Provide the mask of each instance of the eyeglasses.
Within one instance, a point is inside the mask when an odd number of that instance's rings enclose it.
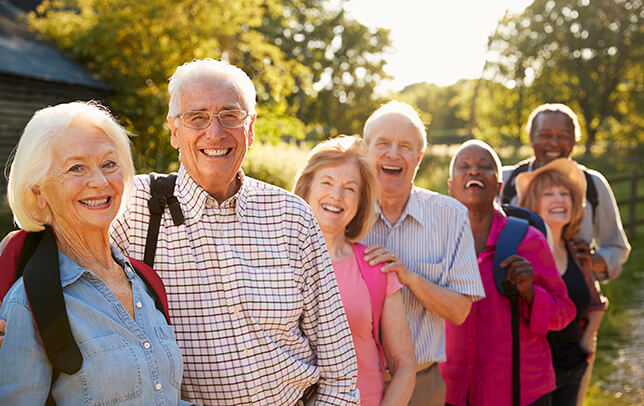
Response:
[[[206,129],[211,125],[213,117],[217,117],[218,120],[222,127],[231,129],[241,127],[246,123],[249,113],[243,110],[223,110],[218,113],[211,113],[207,111],[189,111],[174,116],[182,118],[184,125],[189,128],[194,129]]]

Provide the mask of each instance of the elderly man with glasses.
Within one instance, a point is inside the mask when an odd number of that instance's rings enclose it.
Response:
[[[243,71],[225,62],[208,59],[190,62],[178,68],[169,83],[170,100],[168,118],[171,145],[178,150],[180,163],[174,191],[185,217],[184,224],[175,226],[168,209],[163,213],[154,263],[166,286],[173,328],[184,358],[182,393],[185,398],[208,405],[291,405],[303,402],[304,394],[313,391],[315,404],[344,405],[359,403],[356,387],[357,366],[350,332],[327,250],[313,213],[302,200],[287,192],[244,175],[240,167],[254,138],[256,93],[253,84]],[[137,176],[134,193],[123,212],[113,223],[112,238],[123,251],[134,258],[143,259],[149,220],[150,181],[148,176]]]

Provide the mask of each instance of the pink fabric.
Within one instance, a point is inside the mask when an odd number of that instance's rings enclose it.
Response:
[[[486,295],[485,299],[473,303],[471,311],[465,322],[459,327],[446,322],[446,345],[447,361],[439,365],[447,387],[446,402],[455,405],[466,405],[469,393],[469,404],[476,406],[512,406],[512,349],[511,312],[508,299],[500,295],[496,289],[493,274],[493,260],[497,240],[507,221],[506,215],[496,211],[486,248],[477,259]],[[520,322],[520,365],[521,405],[530,404],[543,395],[555,389],[555,379],[549,345],[545,334],[550,330],[561,330],[575,317],[576,309],[568,297],[565,284],[557,272],[553,257],[544,237],[538,230],[530,227],[516,254],[523,257],[533,264],[535,294],[532,307],[519,298]]]
[[[379,405],[384,391],[384,377],[382,373],[380,362],[379,345],[374,338],[373,331],[373,320],[370,293],[364,280],[356,256],[352,255],[342,260],[332,263],[351,332],[358,363],[358,371],[357,386],[360,391],[361,405],[367,406],[372,405]],[[402,287],[394,272],[386,275],[386,288],[385,292],[386,298]],[[368,267],[373,271],[378,272],[375,268]]]

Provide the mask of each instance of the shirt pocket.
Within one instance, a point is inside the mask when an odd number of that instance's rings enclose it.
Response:
[[[155,332],[165,355],[167,356],[167,364],[159,359],[160,371],[161,375],[167,374],[170,378],[170,382],[177,388],[180,388],[183,369],[182,357],[173,331],[170,326],[164,326],[160,327],[155,327]]]
[[[137,357],[136,351],[121,334],[115,333],[110,335],[87,340],[79,344],[79,348],[83,356],[83,364],[79,373],[83,381],[84,393],[84,404],[89,405],[117,405],[123,403],[133,403],[142,397],[142,382],[141,373],[142,363]]]
[[[411,270],[413,271],[427,280],[431,282],[440,286],[444,286],[445,266],[443,262],[434,263],[424,262],[418,262],[418,261],[413,264],[414,268]]]

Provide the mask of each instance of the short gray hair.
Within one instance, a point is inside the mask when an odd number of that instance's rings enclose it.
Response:
[[[42,231],[45,224],[51,224],[51,213],[47,210],[43,211],[39,206],[31,189],[37,185],[42,185],[45,181],[53,163],[53,151],[56,140],[64,135],[69,126],[78,122],[95,126],[103,132],[114,145],[121,169],[124,175],[125,186],[122,207],[130,190],[135,172],[131,154],[131,146],[127,132],[114,118],[105,107],[96,102],[71,102],[48,107],[37,111],[27,124],[17,146],[14,150],[10,159],[11,164],[8,176],[7,197],[17,225],[27,231]]]
[[[215,77],[226,77],[232,80],[241,89],[244,100],[247,105],[245,107],[251,115],[256,114],[255,106],[256,102],[256,90],[249,76],[241,69],[223,60],[215,60],[211,58],[207,58],[198,60],[197,59],[179,66],[169,80],[168,90],[170,95],[169,105],[168,118],[172,118],[180,114],[179,110],[181,105],[181,90],[186,84],[197,81]]]
[[[491,156],[495,164],[495,171],[497,175],[497,178],[500,182],[502,179],[502,166],[501,161],[498,155],[490,145],[483,141],[474,139],[471,139],[461,144],[457,149],[451,159],[449,167],[449,178],[451,179],[453,175],[453,170],[456,159],[460,153],[465,149],[472,146],[476,146],[481,148],[487,151]]]
[[[581,138],[581,131],[577,116],[571,108],[564,104],[558,103],[547,103],[539,106],[532,111],[526,125],[526,129],[530,137],[532,138],[534,129],[535,122],[538,116],[543,113],[557,113],[562,115],[568,119],[573,130],[574,140],[577,143]]]
[[[372,113],[365,123],[363,131],[363,136],[367,144],[369,144],[370,128],[377,119],[390,114],[405,116],[413,126],[417,128],[418,132],[419,144],[422,153],[425,151],[427,144],[427,135],[425,126],[417,113],[412,106],[406,103],[397,101],[390,101],[382,106]]]

